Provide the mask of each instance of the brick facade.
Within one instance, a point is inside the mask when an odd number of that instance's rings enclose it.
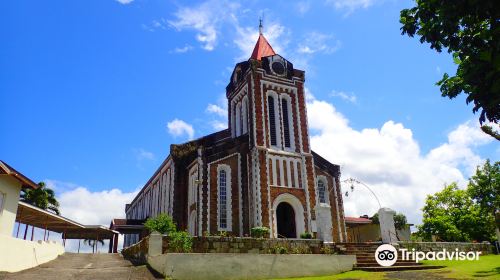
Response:
[[[195,224],[198,236],[204,232],[217,233],[219,196],[218,167],[222,165],[230,166],[231,195],[230,206],[231,228],[227,230],[234,236],[245,236],[250,234],[250,228],[257,226],[265,226],[276,232],[277,225],[275,209],[279,196],[284,195],[296,201],[294,207],[304,216],[297,219],[303,228],[297,228],[296,234],[315,231],[316,214],[314,210],[317,205],[317,176],[325,176],[328,180],[329,190],[328,194],[331,210],[333,241],[342,241],[346,240],[342,197],[339,185],[340,179],[340,168],[311,151],[308,128],[306,103],[304,87],[304,71],[293,69],[293,65],[277,54],[257,59],[251,59],[237,64],[226,89],[226,96],[228,100],[228,129],[223,130],[184,144],[171,146],[171,154],[131,204],[126,206],[127,218],[144,219],[160,213],[170,213],[181,229],[187,229]],[[199,174],[196,202],[188,205],[190,170],[195,165]],[[173,195],[169,201],[165,191],[160,191],[160,196],[150,196],[158,188],[165,188],[161,174],[167,171],[167,164],[171,169]],[[276,115],[274,125],[270,127],[270,116],[268,100],[269,94],[276,98],[274,111]],[[279,75],[273,72],[272,64],[277,61],[285,66],[285,72]],[[277,145],[271,145],[271,131],[276,131]],[[154,198],[155,203],[145,206],[137,202]],[[189,214],[196,210],[196,221]],[[146,212],[144,207],[149,207]]]

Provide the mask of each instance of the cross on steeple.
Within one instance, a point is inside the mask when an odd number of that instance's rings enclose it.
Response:
[[[259,19],[259,34],[262,35],[263,33],[262,17],[260,18]]]

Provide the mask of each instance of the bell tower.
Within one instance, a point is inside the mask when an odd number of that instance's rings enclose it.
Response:
[[[315,181],[313,156],[310,149],[304,87],[305,75],[304,71],[295,69],[292,63],[276,53],[263,34],[261,22],[259,29],[259,36],[249,60],[236,64],[226,91],[228,102],[229,126],[233,138],[241,137],[248,140],[249,149],[248,166],[249,171],[250,221],[252,226],[265,226],[271,229],[271,236],[276,237],[280,235],[276,216],[277,202],[283,195],[292,197],[295,205],[291,205],[295,211],[295,223],[297,228],[294,234],[297,238],[302,232],[313,232],[315,215],[313,209],[316,202]]]

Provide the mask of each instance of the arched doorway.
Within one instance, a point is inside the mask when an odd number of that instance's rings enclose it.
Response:
[[[277,229],[278,237],[281,238],[285,237],[286,238],[297,238],[295,219],[295,212],[292,206],[286,202],[282,202],[277,206],[276,213],[277,225]]]

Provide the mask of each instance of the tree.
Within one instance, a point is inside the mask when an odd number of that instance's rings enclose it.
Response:
[[[438,83],[443,97],[454,98],[463,92],[467,95],[466,102],[474,104],[473,113],[480,111],[479,121],[484,132],[500,140],[500,134],[491,127],[485,124],[487,120],[497,125],[500,119],[500,2],[496,0],[468,1],[422,0],[416,0],[416,7],[409,9],[403,9],[400,14],[400,19],[402,35],[406,34],[411,37],[420,36],[420,43],[430,43],[430,48],[440,52],[444,49],[453,55],[454,61],[458,66],[455,76],[449,76],[446,72]]]
[[[465,241],[492,241],[494,238],[494,228],[492,219],[488,217],[484,217],[478,204],[472,199],[467,190],[459,189],[456,183],[452,183],[444,188],[443,190],[432,195],[428,195],[423,209],[423,224],[419,226],[419,235],[426,240],[431,240],[431,236],[436,236],[439,240],[460,242]]]
[[[500,162],[496,162],[492,165],[488,159],[482,167],[483,168],[478,167],[475,174],[470,179],[468,189],[469,194],[479,205],[482,214],[486,217],[491,217],[488,219],[493,219],[500,214]],[[500,228],[499,221],[496,217],[495,227]]]
[[[51,211],[58,215],[60,214],[59,208],[59,203],[55,197],[55,193],[52,189],[48,188],[44,182],[38,182],[39,188],[35,189],[27,188],[23,188],[21,191],[20,200],[27,203],[42,209]],[[24,236],[24,240],[26,238],[28,227],[28,225],[26,225]],[[32,225],[32,237],[34,233],[34,228]]]
[[[150,232],[154,232],[154,231],[158,232],[162,234],[169,233],[176,231],[176,225],[173,221],[171,217],[165,214],[161,214],[154,218],[148,218],[144,224],[144,225]]]
[[[100,243],[102,247],[104,245],[104,241],[100,239],[84,239],[84,244],[88,244],[91,248],[92,246],[92,253],[96,253],[98,250],[98,246]]]
[[[60,214],[59,208],[59,203],[55,197],[55,193],[52,189],[48,188],[44,182],[38,182],[39,188],[35,189],[23,188],[21,195],[21,201],[28,203],[42,209],[51,211],[58,215]]]
[[[405,228],[407,224],[407,219],[405,215],[401,213],[396,213],[394,216],[394,225],[397,230],[401,230]],[[370,218],[374,224],[379,224],[379,218],[378,213],[376,213]]]

